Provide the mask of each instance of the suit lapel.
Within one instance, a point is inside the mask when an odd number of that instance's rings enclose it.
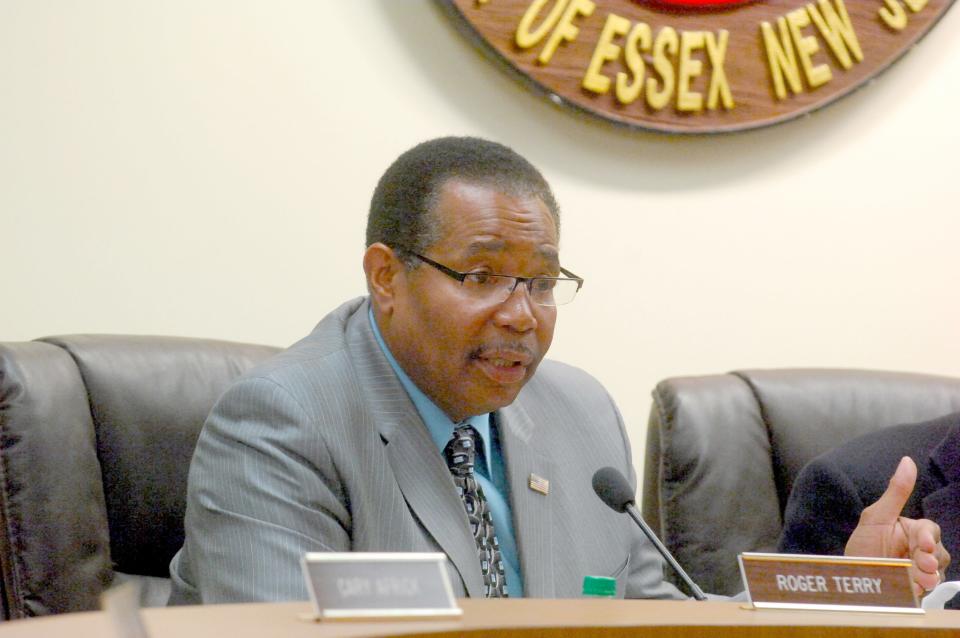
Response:
[[[447,555],[462,579],[467,593],[474,597],[483,597],[483,585],[475,542],[471,534],[462,502],[456,492],[448,469],[415,408],[377,344],[368,321],[368,303],[364,303],[350,319],[348,330],[348,343],[365,396],[386,447],[389,463],[410,510]]]
[[[399,486],[411,510],[448,556],[463,580],[468,594],[474,597],[483,597],[483,585],[475,540],[472,536],[462,501],[454,489],[449,471],[437,452],[435,445],[418,417],[398,424],[386,440],[388,457]]]
[[[923,516],[940,524],[942,544],[952,552],[957,552],[960,547],[960,425],[952,429],[936,448],[931,452],[930,463],[944,479],[944,487],[927,494],[922,501]],[[951,580],[960,579],[960,564],[955,561],[947,568],[946,579]]]
[[[510,494],[514,529],[516,536],[524,584],[524,597],[555,598],[554,558],[552,554],[553,504],[554,496],[533,490],[529,484],[531,473],[548,480],[558,478],[554,462],[537,451],[535,444],[537,437],[537,427],[517,401],[496,413],[499,432],[502,442]]]

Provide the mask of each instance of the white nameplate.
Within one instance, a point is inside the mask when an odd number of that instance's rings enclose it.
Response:
[[[319,552],[306,554],[300,560],[317,619],[357,619],[417,617],[448,617],[461,615],[462,611],[457,605],[448,577],[445,554],[439,553],[400,553]]]
[[[738,558],[744,585],[751,604],[758,608],[807,609],[857,611],[881,611],[905,613],[921,613],[909,571],[911,560],[899,559],[756,553],[741,553]]]

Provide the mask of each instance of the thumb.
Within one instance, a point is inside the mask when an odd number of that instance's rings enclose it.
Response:
[[[861,517],[861,523],[874,524],[893,524],[898,518],[913,490],[917,476],[917,467],[910,457],[905,456],[901,460],[884,493],[878,500],[864,510]]]

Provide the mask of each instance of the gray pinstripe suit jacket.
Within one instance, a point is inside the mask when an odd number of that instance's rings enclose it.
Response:
[[[457,595],[481,596],[482,583],[474,542],[447,468],[416,411],[379,348],[368,325],[368,301],[359,298],[345,304],[323,319],[309,336],[240,378],[217,403],[203,428],[190,469],[184,546],[171,562],[172,604],[183,603],[307,599],[299,562],[306,551],[442,551],[449,557],[450,577]],[[612,465],[634,480],[628,443],[617,407],[597,381],[578,369],[545,360],[514,402],[496,413],[507,469],[512,510],[527,597],[579,597],[583,575],[616,575],[620,594],[630,597],[681,597],[680,592],[662,580],[662,561],[625,516],[611,511],[592,493],[591,476],[601,466]],[[528,488],[531,472],[551,481],[547,496]]]

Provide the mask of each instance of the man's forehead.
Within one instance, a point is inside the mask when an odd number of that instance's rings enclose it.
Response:
[[[438,243],[445,246],[446,250],[466,258],[488,255],[499,257],[533,255],[552,265],[559,263],[558,250],[558,227],[550,210],[538,195],[528,192],[516,193],[495,184],[475,183],[451,179],[444,186],[435,210],[439,226]]]
[[[437,198],[431,207],[441,214],[446,208],[455,215],[462,213],[464,208],[489,214],[510,216],[516,214],[545,214],[556,227],[556,215],[549,207],[537,190],[520,184],[511,184],[503,185],[495,183],[477,182],[454,178],[445,182],[437,191]]]
[[[511,242],[499,237],[490,237],[488,238],[478,238],[468,243],[465,252],[465,256],[470,257],[492,253],[504,253],[511,250]],[[534,247],[535,252],[540,256],[545,259],[552,262],[559,262],[559,255],[557,247],[551,244],[539,244]]]

